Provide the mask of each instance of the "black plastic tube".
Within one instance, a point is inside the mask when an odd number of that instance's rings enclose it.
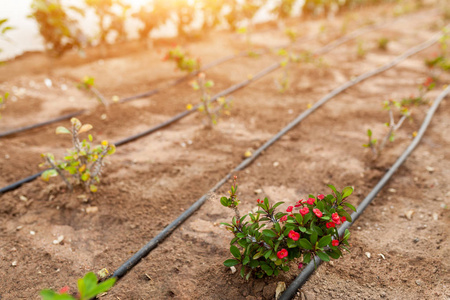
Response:
[[[47,121],[27,126],[3,132],[0,133],[0,138],[19,133],[25,131],[38,128],[47,125],[57,122],[72,118],[73,117],[77,116],[86,112],[86,110],[81,110],[75,112],[58,117]]]
[[[246,159],[223,178],[211,189],[158,234],[115,271],[112,276],[119,279],[122,277],[145,257],[176,229],[181,224],[203,205],[211,193],[215,192],[232,177],[235,172],[242,170],[251,164],[262,152],[268,148],[278,140],[321,106],[334,97],[345,90],[370,77],[381,73],[393,67],[405,59],[437,42],[442,35],[438,34],[426,42],[412,48],[388,63],[372,71],[365,73],[335,89],[317,102],[309,109],[301,114],[275,135],[268,141],[254,152],[252,156]]]
[[[364,211],[386,184],[401,165],[405,162],[408,157],[414,150],[420,142],[442,100],[450,94],[450,85],[435,99],[432,106],[428,111],[426,116],[419,130],[417,135],[411,143],[392,166],[385,174],[377,184],[359,205],[356,212],[352,212],[352,222],[345,222],[338,230],[339,235],[342,236],[347,228],[348,229],[361,216]],[[303,286],[315,270],[314,262],[310,262],[305,268],[289,286],[279,299],[280,300],[285,300],[292,299],[296,294],[299,288]],[[315,261],[317,267],[322,261],[317,257]]]

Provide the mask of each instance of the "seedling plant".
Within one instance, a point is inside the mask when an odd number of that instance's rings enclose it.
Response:
[[[9,93],[5,93],[2,97],[0,94],[0,113],[3,109],[4,110],[6,103],[7,98],[9,97]],[[1,113],[0,115],[0,120],[1,118]]]
[[[275,82],[280,92],[283,93],[288,89],[290,84],[289,71],[290,66],[293,62],[297,63],[300,61],[300,57],[296,55],[291,51],[283,48],[278,50],[278,55],[284,57],[280,64],[283,69],[283,73],[280,78],[278,78]],[[288,28],[284,33],[289,37],[290,43],[290,49],[297,39],[297,32],[293,30]]]
[[[175,47],[169,50],[163,60],[165,60],[174,61],[178,70],[189,73],[198,72],[200,69],[200,61],[199,59],[189,57],[187,51],[183,49],[183,48],[179,46],[175,46]]]
[[[438,77],[437,69],[440,69],[444,71],[450,71],[450,57],[449,48],[450,34],[448,29],[444,27],[442,36],[439,40],[439,53],[435,53],[433,58],[424,60],[426,65],[427,65],[431,72],[431,77],[436,78]]]
[[[10,40],[4,35],[9,31],[14,29],[14,28],[8,25],[7,26],[8,19],[0,19],[0,38],[3,40]],[[2,50],[0,47],[0,52],[2,52]],[[0,63],[1,65],[1,61]]]
[[[88,191],[95,193],[98,189],[97,184],[100,184],[100,178],[104,164],[104,157],[111,155],[115,152],[115,146],[107,141],[102,141],[101,145],[96,146],[92,146],[93,137],[89,133],[88,140],[84,139],[80,142],[79,135],[85,133],[93,128],[91,124],[82,124],[77,118],[71,118],[71,130],[61,126],[56,129],[56,134],[67,134],[72,136],[73,148],[69,150],[67,154],[62,161],[56,161],[54,155],[50,153],[41,154],[46,161],[40,165],[50,168],[42,173],[41,178],[45,181],[49,181],[50,177],[60,176],[70,190],[73,190],[72,182],[78,185],[82,185],[88,193]],[[66,176],[67,172],[72,177],[72,181]]]
[[[94,77],[86,76],[77,84],[78,89],[86,90],[92,92],[101,103],[106,107],[109,105],[107,100],[104,97],[94,86],[95,82],[95,78]]]
[[[206,77],[204,73],[200,73],[195,80],[191,82],[191,85],[194,90],[199,90],[201,93],[201,104],[198,109],[201,112],[205,114],[208,120],[208,124],[207,126],[211,128],[216,125],[219,118],[222,114],[230,114],[229,110],[231,107],[231,100],[224,97],[219,98],[215,104],[211,100],[210,90],[214,86],[214,82],[211,80],[206,80]],[[192,106],[188,104],[188,109],[192,109]]]
[[[386,51],[388,47],[389,41],[389,39],[385,37],[383,37],[378,40],[378,48],[381,50]]]
[[[326,195],[320,194],[316,196],[310,194],[307,200],[300,200],[287,208],[286,212],[277,212],[276,208],[285,202],[278,202],[272,205],[267,198],[257,201],[258,210],[254,213],[250,213],[241,217],[238,208],[240,201],[237,196],[238,187],[235,178],[228,197],[222,197],[219,202],[224,206],[232,209],[235,214],[230,223],[222,223],[234,236],[230,243],[230,252],[234,258],[223,261],[226,267],[241,266],[240,275],[247,280],[253,275],[258,278],[269,276],[278,276],[281,271],[289,271],[291,261],[297,261],[299,270],[317,256],[324,261],[341,258],[343,249],[348,251],[350,232],[346,230],[342,237],[338,235],[337,226],[347,221],[352,222],[350,214],[343,207],[356,211],[353,205],[347,202],[347,198],[353,193],[353,187],[345,187],[342,192],[338,192],[334,186],[328,185],[333,193]]]
[[[93,299],[97,296],[108,291],[114,284],[116,280],[115,278],[110,278],[100,283],[99,284],[96,276],[92,271],[82,278],[78,280],[78,292],[74,295],[70,295],[68,286],[63,287],[57,292],[49,289],[40,291],[40,295],[43,300],[88,300]]]
[[[375,159],[379,156],[389,140],[392,143],[395,139],[395,134],[404,123],[406,119],[411,118],[412,114],[412,107],[430,103],[425,97],[426,93],[434,88],[436,84],[430,76],[419,88],[418,96],[411,95],[409,98],[404,98],[399,101],[393,100],[388,100],[383,103],[383,108],[388,111],[389,117],[389,122],[385,123],[389,130],[379,143],[378,139],[373,138],[373,133],[371,129],[367,129],[368,143],[363,145],[363,147],[371,149]],[[395,121],[394,110],[398,111],[399,115],[398,120]]]

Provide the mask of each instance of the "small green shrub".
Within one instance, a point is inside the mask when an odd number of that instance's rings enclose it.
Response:
[[[45,181],[49,181],[50,177],[58,176],[59,175],[71,191],[73,189],[72,182],[66,177],[65,173],[69,173],[72,177],[77,185],[83,185],[86,191],[95,192],[98,190],[97,184],[99,184],[105,157],[111,155],[115,152],[115,146],[106,141],[102,141],[101,145],[95,147],[91,145],[93,139],[92,135],[88,134],[88,140],[84,139],[80,142],[79,135],[92,129],[92,125],[88,124],[82,125],[78,119],[72,117],[71,122],[72,126],[71,130],[61,126],[56,129],[56,134],[67,134],[72,136],[73,148],[68,151],[68,155],[64,157],[63,161],[57,162],[53,154],[50,153],[42,154],[42,156],[46,161],[40,165],[51,168],[45,171],[40,177]]]
[[[179,46],[175,46],[175,47],[169,50],[163,60],[167,60],[174,61],[178,70],[190,73],[195,72],[200,70],[200,61],[197,57],[197,59],[189,57],[187,52],[183,48]]]
[[[353,187],[345,187],[342,192],[338,192],[334,186],[329,185],[333,193],[326,195],[321,194],[317,196],[309,195],[308,200],[300,200],[293,206],[289,206],[285,212],[276,212],[276,208],[284,202],[278,202],[271,206],[268,199],[257,200],[258,211],[241,217],[238,208],[240,201],[237,197],[237,191],[236,176],[229,192],[229,197],[221,197],[220,202],[223,206],[233,209],[235,214],[230,223],[222,223],[234,236],[230,243],[230,251],[233,257],[224,261],[224,265],[228,267],[237,265],[241,267],[240,275],[247,280],[253,275],[258,278],[266,276],[278,276],[281,271],[289,271],[291,261],[298,260],[299,269],[312,260],[317,256],[324,261],[329,261],[333,259],[337,259],[342,256],[342,250],[348,250],[350,233],[347,228],[343,236],[339,236],[336,226],[346,221],[352,222],[351,216],[343,207],[347,207],[356,212],[356,209],[346,200],[353,192]]]

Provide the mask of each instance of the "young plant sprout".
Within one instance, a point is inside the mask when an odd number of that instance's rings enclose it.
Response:
[[[9,22],[7,18],[3,19],[0,19],[0,39],[9,41],[9,40],[5,35],[7,32],[14,29],[14,27],[9,26],[5,23]],[[0,47],[0,52],[2,52],[2,50]]]
[[[282,76],[275,80],[275,84],[277,85],[279,92],[284,93],[288,89],[290,85],[289,72],[290,65],[294,62],[298,63],[300,61],[300,57],[294,54],[290,51],[286,49],[280,49],[277,54],[283,57],[282,63],[280,63],[283,70]],[[289,48],[291,48],[297,39],[297,32],[289,28],[285,30],[285,33],[288,37],[290,41],[290,45]]]
[[[63,287],[57,292],[48,289],[40,291],[40,295],[42,298],[42,300],[88,300],[96,298],[96,296],[106,292],[115,284],[116,278],[110,278],[98,284],[97,276],[92,272],[90,272],[82,278],[78,280],[78,292],[74,295],[67,294],[70,290],[68,286]]]
[[[101,145],[95,147],[91,145],[93,139],[92,135],[88,134],[88,142],[85,138],[80,142],[79,135],[88,131],[93,128],[91,124],[86,124],[82,125],[78,119],[72,117],[71,122],[72,126],[71,130],[61,126],[56,129],[56,134],[68,134],[72,136],[73,148],[69,150],[67,156],[64,157],[63,161],[57,162],[53,154],[50,153],[42,154],[42,156],[46,161],[39,166],[51,167],[40,175],[44,181],[49,181],[50,177],[60,176],[71,192],[73,188],[72,182],[66,177],[66,173],[70,174],[75,182],[75,184],[84,186],[85,190],[95,193],[98,189],[97,184],[100,183],[100,178],[104,164],[104,158],[109,155],[115,153],[115,146],[107,141],[102,141]]]
[[[432,90],[435,86],[435,82],[433,82],[433,79],[429,77],[419,88],[419,94],[416,98],[412,95],[408,98],[404,98],[400,101],[390,100],[384,102],[384,109],[388,111],[389,115],[389,122],[385,124],[389,129],[387,133],[381,141],[380,144],[377,139],[372,138],[373,133],[371,129],[367,129],[368,143],[363,145],[363,147],[369,148],[373,151],[374,158],[377,158],[381,153],[385,146],[388,141],[393,142],[395,138],[395,134],[402,125],[406,119],[411,117],[412,113],[410,108],[414,105],[416,106],[418,105],[427,104],[428,102],[424,97],[427,92]],[[396,123],[393,112],[394,108],[398,110],[400,114],[400,117]]]
[[[211,97],[209,92],[215,83],[211,80],[206,80],[206,77],[204,73],[200,73],[197,77],[197,79],[191,82],[191,86],[192,86],[194,90],[200,90],[201,94],[202,94],[201,99],[202,105],[197,109],[206,115],[208,120],[208,127],[212,128],[213,126],[217,124],[218,119],[222,113],[225,114],[229,114],[229,110],[231,107],[231,100],[227,99],[224,97],[218,98],[216,104],[211,102]],[[190,104],[187,108],[191,108]]]
[[[169,50],[163,60],[170,60],[175,62],[178,69],[178,70],[183,71],[189,73],[198,72],[200,69],[200,61],[197,57],[197,59],[191,58],[189,57],[187,52],[183,48],[179,46],[175,46],[173,49]]]
[[[77,86],[78,88],[92,92],[101,103],[106,107],[109,105],[108,102],[100,92],[94,87],[94,83],[95,79],[94,77],[86,76],[77,84]]]
[[[258,210],[254,213],[250,213],[241,217],[238,208],[240,201],[237,197],[237,176],[229,192],[229,197],[221,197],[220,202],[223,206],[233,209],[235,215],[229,223],[222,223],[234,236],[230,243],[230,251],[233,257],[224,261],[224,265],[228,267],[241,265],[240,275],[247,280],[252,276],[259,278],[267,276],[278,276],[282,270],[287,272],[291,261],[297,260],[299,270],[317,256],[324,261],[328,261],[332,259],[337,259],[343,255],[342,250],[348,251],[350,232],[346,229],[343,236],[339,236],[336,226],[348,221],[352,221],[350,214],[344,208],[345,206],[356,212],[355,207],[346,201],[353,192],[353,187],[345,187],[342,192],[338,192],[334,186],[329,185],[333,193],[326,195],[309,195],[307,200],[300,200],[286,209],[286,213],[282,212],[276,212],[276,208],[285,202],[278,202],[271,206],[267,198],[257,201]],[[246,221],[248,216],[250,220]]]
[[[437,78],[439,74],[437,70],[438,68],[444,71],[450,71],[450,57],[449,48],[448,44],[450,40],[450,34],[448,29],[444,27],[442,36],[439,40],[439,53],[435,53],[433,58],[425,60],[425,63],[431,72],[431,77]]]
[[[3,109],[4,110],[7,98],[9,97],[9,93],[5,93],[2,97],[0,94],[0,113]],[[1,118],[1,113],[0,115],[0,120]]]
[[[358,58],[364,58],[366,55],[366,51],[364,47],[364,41],[362,40],[358,40],[357,49],[357,54]]]
[[[386,51],[388,47],[389,41],[389,39],[385,37],[383,37],[378,40],[378,48],[381,50]]]
[[[246,36],[246,42],[249,47],[251,44],[251,34],[253,30],[253,19],[255,15],[259,10],[265,3],[265,0],[244,0],[241,5],[241,12],[243,17],[247,22],[247,26],[239,28],[237,32]]]

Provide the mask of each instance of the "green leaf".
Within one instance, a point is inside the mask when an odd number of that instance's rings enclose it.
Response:
[[[293,248],[297,247],[297,244],[291,239],[287,239],[287,244],[288,248]]]
[[[353,187],[345,187],[342,192],[342,198],[345,198],[351,195],[352,194],[354,190]]]
[[[230,248],[230,251],[232,255],[236,258],[240,260],[241,258],[241,254],[239,250],[236,246],[232,245]]]
[[[284,203],[285,202],[276,202],[278,203],[274,204],[272,208],[274,209],[280,205]]]
[[[332,190],[335,194],[336,196],[337,192],[336,188],[332,185],[331,184],[327,186],[331,189],[332,189]]]
[[[327,236],[323,236],[319,241],[318,246],[320,248],[322,248],[330,244],[332,239],[330,235],[325,235]]]
[[[105,292],[109,290],[114,284],[116,280],[116,278],[109,278],[109,279],[103,282],[102,282],[94,287],[85,295],[86,299],[90,299],[96,297],[96,296]]]
[[[261,268],[268,276],[271,276],[273,274],[273,270],[270,266],[266,265],[262,265]]]
[[[310,242],[306,239],[304,238],[299,240],[299,243],[301,247],[307,250],[312,250],[312,246]]]
[[[342,205],[344,205],[348,207],[355,212],[356,212],[356,208],[351,204],[346,202],[343,202]]]
[[[313,231],[313,232],[310,237],[311,244],[314,245],[316,244],[318,236],[317,232]]]
[[[248,264],[250,260],[249,256],[245,256],[242,262],[243,266],[244,265]]]
[[[240,262],[237,260],[233,259],[229,259],[225,261],[224,262],[223,264],[228,267],[234,266],[239,264]]]
[[[90,191],[93,193],[97,192],[98,188],[98,187],[94,185],[90,185]]]
[[[260,251],[254,255],[253,258],[255,260],[262,256],[263,255],[263,251]]]
[[[301,214],[295,214],[295,218],[296,220],[299,224],[303,224],[303,218]]]
[[[350,236],[350,232],[347,228],[344,233],[344,235],[343,240],[347,240]]]
[[[271,256],[272,252],[272,250],[270,250],[266,251],[266,253],[264,255],[265,258],[267,259]]]
[[[66,128],[62,126],[60,126],[56,128],[56,134],[72,134],[71,131],[70,131]]]
[[[58,174],[56,170],[55,169],[45,170],[41,175],[41,178],[45,181],[49,181],[50,177],[54,177],[59,175]]]
[[[327,262],[330,261],[330,258],[326,253],[319,250],[319,251],[316,252],[317,256],[323,261]]]
[[[265,197],[264,200],[265,209],[268,209],[269,207],[269,202],[267,197]]]
[[[40,293],[41,298],[42,296],[42,300],[75,300],[75,298],[74,298],[68,294],[59,294],[56,292],[52,290],[43,290]]]
[[[220,202],[223,206],[227,207],[229,206],[228,203],[228,198],[224,197],[221,197]]]
[[[303,224],[306,225],[306,224],[311,218],[312,217],[311,212],[307,214],[303,217]]]
[[[272,230],[266,229],[264,231],[263,229],[263,234],[268,237],[271,238],[277,237],[278,235],[274,232]]]
[[[311,260],[311,254],[309,251],[307,254],[306,252],[303,256],[303,263],[308,264]]]
[[[352,219],[349,213],[348,213],[343,209],[338,209],[338,214],[342,216],[345,216],[348,222],[352,222]]]

